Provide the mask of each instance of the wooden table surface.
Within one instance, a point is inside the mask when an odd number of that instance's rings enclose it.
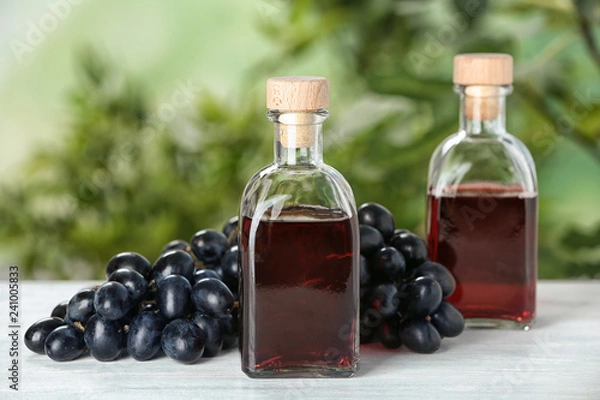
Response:
[[[378,345],[361,346],[360,370],[355,377],[347,379],[287,379],[251,380],[240,371],[238,350],[231,350],[215,358],[202,360],[195,365],[182,365],[164,357],[140,363],[129,357],[104,364],[86,356],[72,362],[58,363],[29,351],[23,344],[23,334],[32,323],[50,313],[54,305],[94,282],[28,281],[20,283],[20,326],[19,393],[9,389],[10,346],[9,329],[8,281],[0,281],[0,318],[3,328],[0,338],[0,398],[52,399],[56,398],[81,399],[154,399],[169,398],[196,399],[213,398],[218,400],[267,398],[284,399],[461,399],[505,398],[510,399],[600,399],[600,281],[543,281],[538,284],[538,321],[531,331],[468,330],[456,339],[443,339],[441,350],[431,355],[421,355],[402,350],[390,351]]]

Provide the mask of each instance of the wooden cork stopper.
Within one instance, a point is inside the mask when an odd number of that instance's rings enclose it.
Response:
[[[474,53],[470,54],[461,54],[454,57],[453,83],[460,85],[510,85],[513,81],[513,57],[507,54],[493,53]]]
[[[489,86],[471,85],[466,87],[465,92],[464,113],[468,119],[484,121],[497,118],[500,107],[500,90],[499,86]]]
[[[314,119],[311,114],[300,113],[298,114],[285,114],[280,117],[280,126],[279,137],[278,139],[282,145],[287,148],[306,148],[314,146],[316,139],[316,133],[314,129]]]
[[[289,76],[285,77],[274,77],[267,80],[266,102],[267,108],[276,110],[287,111],[311,111],[328,108],[329,104],[329,83],[327,79],[323,77],[311,76]]]

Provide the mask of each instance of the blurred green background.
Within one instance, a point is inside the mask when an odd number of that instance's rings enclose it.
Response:
[[[507,52],[515,57],[515,90],[508,103],[508,129],[528,145],[537,163],[540,195],[539,274],[541,278],[600,278],[600,2],[591,0],[509,1],[458,0],[442,1],[255,0],[251,1],[69,0],[7,1],[0,3],[0,264],[18,263],[28,278],[101,278],[108,258],[120,251],[138,251],[153,261],[167,241],[177,238],[189,239],[199,228],[218,228],[237,211],[242,189],[253,172],[272,161],[272,127],[264,116],[264,82],[270,76],[293,74],[325,75],[332,81],[332,116],[325,130],[325,160],[342,172],[353,186],[358,204],[374,200],[392,209],[398,225],[424,234],[426,176],[429,157],[439,142],[457,129],[458,101],[451,84],[452,56],[462,52]]]

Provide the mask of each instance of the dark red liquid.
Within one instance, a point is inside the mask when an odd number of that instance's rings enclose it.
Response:
[[[440,262],[451,270],[457,281],[457,290],[449,299],[463,314],[465,318],[477,318],[511,320],[517,322],[528,322],[534,320],[537,271],[537,195],[523,192],[520,186],[505,186],[481,183],[460,185],[453,195],[428,196],[428,241],[432,260]]]
[[[256,234],[252,234],[252,219],[244,218],[242,222],[243,270],[243,284],[242,305],[243,313],[242,354],[242,367],[244,371],[276,371],[309,368],[339,369],[353,368],[357,361],[356,321],[358,302],[358,274],[353,249],[357,249],[356,228],[350,218],[327,219],[298,219],[294,213],[284,211],[276,221],[261,221],[256,228]],[[251,256],[255,260],[252,267]]]

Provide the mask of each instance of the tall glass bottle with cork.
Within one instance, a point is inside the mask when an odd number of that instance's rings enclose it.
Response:
[[[251,377],[346,377],[355,374],[359,355],[358,317],[359,299],[359,234],[356,208],[351,188],[341,174],[322,161],[322,127],[329,114],[326,109],[329,104],[328,80],[320,77],[279,77],[267,81],[267,116],[275,124],[275,161],[252,176],[243,194],[240,211],[242,284],[241,302],[243,331],[241,335],[242,370]]]
[[[449,300],[463,313],[467,326],[529,329],[535,319],[537,267],[537,182],[535,168],[530,152],[520,141],[505,131],[505,99],[512,90],[512,57],[505,54],[462,54],[454,58],[454,77],[455,90],[461,97],[459,131],[440,144],[432,156],[429,169],[427,227],[431,259],[447,266],[453,273],[457,281],[457,289]]]

